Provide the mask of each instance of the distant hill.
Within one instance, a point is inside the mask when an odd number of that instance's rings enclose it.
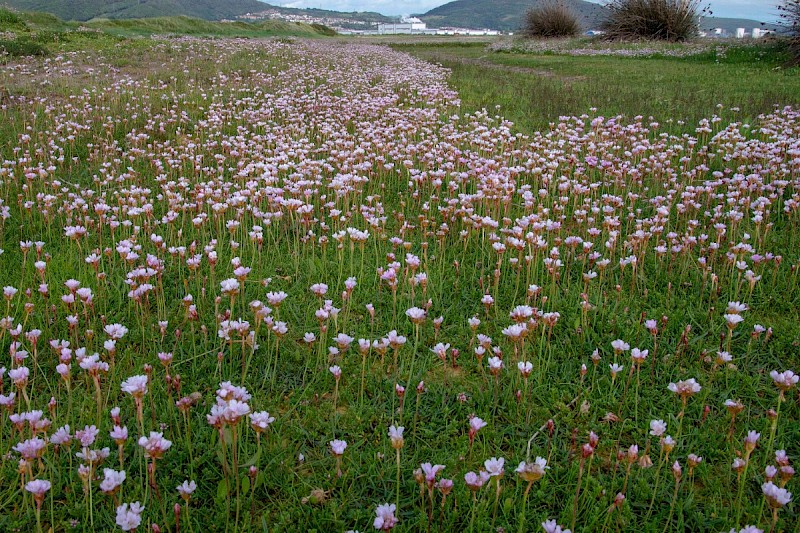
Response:
[[[21,11],[51,13],[66,21],[88,21],[94,19],[138,19],[162,17],[184,16],[212,21],[227,20],[264,20],[277,13],[290,20],[304,21],[311,18],[342,27],[365,29],[379,23],[397,21],[399,17],[392,17],[372,12],[342,12],[319,9],[302,9],[277,6],[256,0],[0,0],[0,6],[5,5]]]
[[[486,28],[507,31],[517,31],[522,25],[526,11],[548,0],[455,0],[417,16],[431,27],[456,27],[480,29]],[[598,29],[606,16],[607,10],[603,5],[582,0],[563,0],[565,4],[574,11],[585,30]],[[736,28],[743,27],[749,30],[755,27],[765,27],[759,22],[754,20],[712,17],[701,18],[701,29],[722,28],[732,34]]]
[[[265,10],[269,5],[257,0],[0,0],[0,4],[5,4],[18,10],[44,12],[54,14],[64,20],[86,21],[95,18],[123,19],[174,16],[186,16],[208,20],[232,19],[249,12]]]

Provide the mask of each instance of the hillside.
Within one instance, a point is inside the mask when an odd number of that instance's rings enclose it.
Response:
[[[249,12],[260,11],[270,6],[257,0],[0,0],[0,2],[22,11],[39,11],[53,14],[65,20],[87,21],[96,18],[142,18],[172,16],[185,16],[209,20],[232,19]]]
[[[86,22],[70,21],[66,22],[51,14],[38,12],[19,12],[0,7],[0,64],[4,63],[7,57],[45,55],[62,50],[79,49],[88,45],[97,48],[118,43],[122,38],[161,35],[190,35],[200,37],[256,38],[275,37],[299,37],[316,38],[336,35],[335,31],[323,25],[275,20],[248,22],[241,21],[233,22],[212,21],[181,16],[169,17],[153,17],[141,19],[105,19],[97,18]]]
[[[513,31],[519,29],[527,11],[545,0],[456,0],[433,9],[423,14],[417,16],[432,27],[442,27],[487,28],[506,31]],[[584,29],[598,29],[605,16],[606,8],[602,5],[582,0],[563,0],[576,13]],[[754,20],[733,18],[706,17],[701,20],[701,28],[708,29],[720,27],[732,34],[737,27],[744,27],[749,30],[755,27],[763,27],[760,22]]]

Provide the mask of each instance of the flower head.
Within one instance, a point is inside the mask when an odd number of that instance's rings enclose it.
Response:
[[[141,523],[141,514],[145,508],[138,502],[129,504],[125,503],[116,508],[116,524],[124,531],[130,531],[136,529]]]
[[[385,503],[378,506],[376,510],[376,517],[373,523],[373,527],[378,530],[385,531],[389,531],[397,524],[398,520],[394,515],[397,505]]]
[[[521,479],[528,482],[534,482],[540,479],[544,476],[546,469],[548,469],[547,462],[544,458],[538,457],[532,462],[521,462],[515,470]]]
[[[790,502],[792,498],[792,494],[783,488],[780,488],[771,482],[762,483],[762,490],[767,501],[771,508],[775,509],[783,507]]]
[[[334,456],[342,456],[347,446],[346,441],[336,439],[329,442],[332,452]]]

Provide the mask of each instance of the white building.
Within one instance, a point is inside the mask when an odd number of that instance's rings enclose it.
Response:
[[[737,39],[743,39],[745,36],[745,28],[736,28],[736,30],[735,35]]]
[[[378,24],[376,29],[378,35],[404,34],[427,33],[427,25],[419,19],[414,17],[403,17],[399,23],[388,23]]]

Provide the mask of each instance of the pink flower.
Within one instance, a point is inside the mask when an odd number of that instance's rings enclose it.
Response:
[[[504,458],[497,458],[493,457],[491,459],[487,459],[484,463],[484,466],[488,474],[492,477],[501,477],[504,473]]]
[[[676,383],[671,383],[668,385],[668,389],[683,398],[686,398],[700,391],[702,387],[698,384],[694,378],[679,381]]]
[[[150,432],[149,437],[140,437],[138,441],[139,446],[143,447],[145,451],[145,457],[156,459],[160,459],[167,450],[172,446],[172,442],[163,437],[163,433],[155,432]]]
[[[391,530],[397,524],[398,520],[394,515],[396,509],[396,505],[387,503],[378,506],[376,510],[376,517],[373,523],[373,527],[378,530],[387,531]]]
[[[546,533],[571,533],[570,529],[564,529],[554,520],[547,520],[541,524],[545,532]]]
[[[342,456],[347,446],[346,441],[336,439],[329,442],[329,446],[330,445],[333,455],[338,457]]]
[[[136,375],[128,378],[121,385],[121,391],[129,394],[135,398],[140,399],[147,393],[148,376],[144,375]]]
[[[37,507],[40,508],[44,499],[45,493],[51,489],[51,481],[35,479],[25,484],[25,490],[33,494]]]
[[[388,436],[390,437],[392,448],[400,450],[404,445],[404,436],[403,438],[404,427],[400,426],[398,427],[393,425],[389,427],[389,431]]]
[[[478,431],[488,424],[480,418],[474,416],[469,419],[469,438],[471,443],[473,441]]]
[[[275,418],[271,416],[267,411],[261,411],[249,415],[251,426],[257,433],[261,433],[266,430],[271,423],[274,422]]]
[[[771,482],[762,483],[762,490],[767,501],[771,508],[775,509],[783,507],[791,501],[792,497],[792,493],[783,488],[780,488]]]
[[[782,391],[788,391],[800,381],[800,376],[796,375],[793,371],[789,370],[780,373],[774,370],[770,372],[770,376],[773,380],[776,386]]]
[[[106,493],[114,493],[120,485],[125,481],[126,477],[125,471],[119,471],[119,472],[109,468],[103,468],[104,478],[100,485],[101,490]]]
[[[430,463],[422,463],[421,466],[422,472],[429,487],[432,488],[436,480],[436,477],[440,471],[441,471],[446,467],[443,465],[433,465]]]
[[[478,475],[474,472],[468,472],[465,476],[465,482],[471,491],[476,491],[480,489],[490,478],[489,474],[482,470]]]
[[[141,523],[141,514],[144,510],[144,507],[138,502],[128,504],[122,504],[116,508],[116,524],[124,531],[131,531],[137,528]]]
[[[182,484],[177,487],[177,490],[183,499],[188,502],[190,498],[192,493],[196,490],[197,486],[194,480],[190,481],[186,479]]]

